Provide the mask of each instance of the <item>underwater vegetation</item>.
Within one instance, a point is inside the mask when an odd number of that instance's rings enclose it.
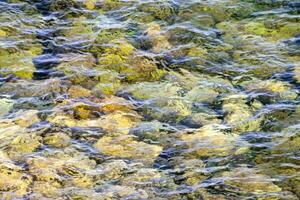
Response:
[[[300,193],[300,0],[85,0],[1,0],[0,5],[0,199],[9,200],[71,199],[76,200],[138,200],[142,199],[169,200],[299,200]]]

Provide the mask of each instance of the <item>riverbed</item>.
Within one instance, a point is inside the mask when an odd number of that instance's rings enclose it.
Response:
[[[295,0],[93,0],[0,0],[0,199],[57,200],[130,200],[134,199],[173,200],[299,200],[300,193],[300,1]]]

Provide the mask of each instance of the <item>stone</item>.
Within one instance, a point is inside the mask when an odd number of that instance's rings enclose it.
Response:
[[[95,6],[96,0],[86,0],[84,1],[84,5],[85,5],[87,9],[91,10],[95,9]]]
[[[232,126],[235,133],[241,133],[249,131],[259,131],[263,122],[263,116],[256,116],[255,113],[257,110],[253,107],[248,105],[247,102],[247,95],[239,94],[235,95],[230,95],[224,98],[223,99],[222,108],[225,115],[225,122]],[[256,106],[261,107],[258,102],[254,102]]]
[[[121,40],[114,40],[110,42],[110,46],[106,45],[98,54],[99,66],[96,68],[99,70],[103,69],[105,70],[109,69],[117,72],[128,82],[153,81],[159,80],[164,74],[163,70],[158,69],[155,62],[147,58],[143,55],[138,52],[129,42]],[[102,50],[103,53],[99,54]]]
[[[300,66],[295,66],[294,73],[294,77],[299,84],[300,82]]]
[[[47,134],[43,139],[44,144],[59,148],[65,147],[71,144],[71,138],[66,134],[62,132],[55,132],[53,133]]]
[[[40,119],[38,115],[38,111],[36,110],[27,110],[25,111],[19,111],[10,116],[11,117],[13,117],[12,120],[14,123],[22,127],[28,127],[36,123],[40,122]]]
[[[281,133],[282,137],[273,140],[276,142],[273,148],[272,149],[272,153],[275,154],[283,154],[295,152],[295,153],[299,151],[300,151],[300,124],[295,124],[283,129]]]
[[[289,84],[281,81],[269,80],[260,81],[258,80],[254,80],[256,81],[251,81],[247,83],[247,82],[243,84],[247,91],[252,92],[260,92],[271,93],[274,97],[275,100],[293,100],[297,98],[297,92],[291,88],[293,87]]]
[[[132,134],[136,136],[141,140],[148,139],[155,141],[162,141],[165,137],[167,138],[171,132],[175,132],[178,130],[177,129],[165,123],[162,123],[158,121],[154,120],[155,121],[147,122],[142,122],[138,124],[130,130],[130,134]]]
[[[147,199],[148,197],[147,193],[145,191],[136,189],[136,188],[128,186],[114,185],[106,185],[102,188],[101,192],[102,191],[100,196],[101,196],[103,200],[106,199],[122,198],[127,199],[125,198],[138,199]]]
[[[0,162],[0,177],[1,175],[0,184],[0,198],[7,199],[12,199],[21,198],[25,197],[25,195],[29,194],[29,188],[32,182],[33,182],[33,178],[30,175],[26,174],[22,168],[11,163]]]
[[[164,1],[158,0],[160,1],[150,1],[139,4],[137,9],[141,11],[149,14],[155,18],[160,20],[164,20],[167,21],[172,19],[173,16],[174,18],[175,12],[175,8],[174,3],[173,5],[171,1]]]
[[[160,25],[157,23],[150,23],[148,26],[148,27],[145,32],[146,34],[149,38],[152,45],[152,51],[155,53],[160,53],[164,51],[172,48],[171,44],[168,41],[168,40],[167,36],[162,33]]]
[[[61,194],[58,187],[53,186],[51,183],[43,181],[34,181],[33,185],[32,190],[35,195],[42,195],[42,197],[38,197],[37,199],[42,198],[44,199],[45,197],[48,198],[60,198],[58,197],[62,195]]]
[[[101,111],[102,111],[107,114],[110,113],[116,112],[117,111],[128,112],[132,112],[135,108],[135,107],[132,102],[120,97],[112,96],[110,97],[104,98],[101,102]]]
[[[160,184],[158,183],[164,181],[161,179],[163,179],[162,175],[158,170],[154,169],[142,168],[143,169],[138,169],[137,172],[125,177],[122,181],[122,184],[124,184],[128,186],[131,186],[140,187],[144,185],[145,186],[150,186],[152,187],[157,184],[158,185]]]
[[[1,98],[0,101],[0,117],[4,116],[13,108],[14,102],[14,101],[4,98]]]
[[[187,144],[189,148],[185,150],[185,154],[192,157],[202,157],[223,156],[227,156],[235,152],[239,152],[238,148],[239,149],[244,149],[245,152],[246,148],[245,144],[241,144],[237,145],[237,136],[233,134],[226,134],[221,130],[227,127],[220,125],[213,124],[211,125],[207,125],[195,131],[194,134],[181,134],[181,140]]]
[[[143,83],[139,83],[131,85],[123,91],[133,94],[132,95],[133,97],[139,99],[143,100],[150,99],[169,97],[177,96],[181,89],[180,87],[174,84],[170,83],[161,83],[155,82],[151,83],[149,82],[145,82]]]
[[[122,133],[126,134],[128,133],[130,128],[134,127],[136,123],[140,121],[140,116],[138,116],[136,112],[127,113],[119,111],[118,111],[102,116],[98,119],[75,119],[71,116],[68,115],[64,113],[59,112],[49,116],[47,120],[52,123],[57,125],[71,127],[98,127],[103,129],[106,131],[114,133]]]
[[[12,44],[9,44],[9,45],[4,43],[0,49],[0,74],[6,75],[10,74],[14,74],[14,75],[23,79],[31,79],[33,76],[34,71],[36,70],[33,62],[32,59],[38,55],[42,53],[42,46],[39,44],[31,44],[30,45],[31,41],[29,41],[27,46],[23,49],[17,46],[14,46],[15,49],[11,48],[6,48],[4,47]]]
[[[116,159],[109,162],[106,162],[99,166],[100,170],[100,173],[99,171],[97,172],[101,174],[101,179],[104,180],[119,179],[123,177],[127,172],[131,170],[131,166],[124,161],[125,160],[120,160]]]
[[[141,159],[148,159],[152,160],[156,158],[161,152],[163,148],[157,145],[152,145],[142,142],[140,142],[136,141],[134,136],[126,135],[120,135],[122,136],[115,137],[111,137],[105,136],[98,140],[98,141],[94,146],[102,153],[108,155],[122,158]]]
[[[69,88],[68,92],[71,98],[83,98],[90,97],[91,95],[91,91],[80,86],[73,85]]]
[[[233,170],[226,172],[222,173],[222,176],[221,176],[225,183],[231,186],[235,187],[243,193],[254,193],[258,194],[265,193],[271,193],[280,192],[281,190],[282,189],[273,183],[271,178],[266,175],[262,174],[260,174],[258,170],[251,168],[243,167],[239,167],[241,168],[234,168]]]
[[[30,153],[34,152],[37,148],[41,146],[40,140],[41,142],[41,137],[35,135],[35,134],[26,133],[18,136],[11,142],[10,146],[12,153],[16,153],[23,154]]]
[[[54,78],[49,78],[51,79],[43,80],[36,80],[32,81],[26,80],[19,80],[13,83],[9,82],[4,84],[0,87],[0,92],[7,93],[5,94],[10,95],[16,98],[27,97],[36,97],[47,96],[54,97],[60,93],[65,91],[65,88],[61,85],[62,81],[58,79]]]

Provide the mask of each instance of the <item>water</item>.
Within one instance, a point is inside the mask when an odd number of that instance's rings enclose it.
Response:
[[[143,0],[27,0],[9,0],[0,2],[0,199],[191,199],[218,200],[222,199],[297,200],[300,196],[300,117],[299,90],[300,77],[299,20],[300,2],[296,0],[215,0],[211,1],[197,0],[161,0],[157,1]]]

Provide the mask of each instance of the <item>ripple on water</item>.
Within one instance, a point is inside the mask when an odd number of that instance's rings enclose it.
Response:
[[[260,199],[283,199],[296,200],[300,198],[299,165],[300,156],[299,125],[300,121],[299,86],[300,79],[299,34],[299,1],[273,0],[215,0],[211,1],[181,0],[48,0],[7,0],[0,3],[0,199],[7,199],[208,199]]]

